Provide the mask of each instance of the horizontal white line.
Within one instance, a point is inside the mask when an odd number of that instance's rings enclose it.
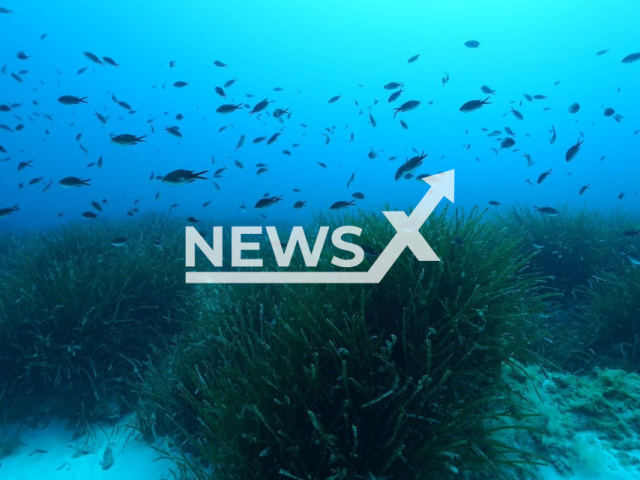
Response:
[[[347,284],[348,283],[379,283],[381,278],[373,272],[186,272],[186,283],[215,283],[238,284],[248,283],[265,284],[282,284],[286,283],[291,284],[303,284],[316,283],[320,284],[333,283]]]

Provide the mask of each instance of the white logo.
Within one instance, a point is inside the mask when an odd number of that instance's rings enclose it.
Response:
[[[255,272],[234,271],[230,272],[186,272],[186,283],[298,283],[379,283],[389,270],[405,248],[409,248],[419,261],[439,261],[438,257],[420,233],[419,229],[444,197],[454,203],[454,169],[438,174],[423,178],[431,187],[410,215],[396,211],[388,211],[382,212],[396,230],[395,235],[367,272]],[[298,244],[307,267],[316,267],[330,227],[322,226],[319,231],[313,250],[310,250],[302,227],[294,227],[285,250],[281,244],[275,227],[265,227],[279,268],[287,268]],[[197,245],[215,268],[223,267],[223,256],[222,227],[213,227],[213,249],[201,236],[194,227],[186,227],[186,267],[195,267],[195,246]],[[242,250],[259,250],[259,243],[242,242],[242,234],[262,234],[262,227],[257,227],[232,227],[232,267],[236,268],[249,267],[254,269],[262,267],[262,259],[242,259]],[[349,260],[333,257],[332,264],[341,267],[352,268],[360,264],[364,258],[364,251],[360,246],[344,241],[341,237],[346,234],[360,235],[362,229],[352,226],[344,226],[335,230],[330,238],[336,248],[350,252],[355,256]]]

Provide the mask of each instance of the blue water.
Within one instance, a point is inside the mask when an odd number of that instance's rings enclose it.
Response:
[[[442,2],[255,2],[158,1],[154,2],[4,1],[1,6],[15,13],[0,15],[0,41],[5,75],[0,75],[0,104],[22,104],[9,113],[0,112],[0,122],[13,128],[21,122],[25,129],[13,133],[0,129],[0,142],[11,159],[0,163],[0,209],[18,204],[21,210],[0,220],[1,231],[39,228],[81,218],[81,212],[92,210],[91,201],[109,201],[97,221],[124,217],[137,198],[139,211],[172,209],[178,216],[214,219],[239,217],[245,204],[244,222],[263,223],[285,219],[300,222],[359,191],[367,197],[356,206],[379,211],[385,202],[402,209],[416,204],[428,187],[414,179],[394,181],[394,173],[405,159],[423,151],[429,155],[415,175],[456,169],[456,204],[488,206],[487,201],[545,206],[567,203],[605,209],[619,206],[637,211],[637,165],[640,62],[623,65],[621,58],[640,49],[637,32],[640,4],[632,1]],[[266,111],[289,108],[293,115],[282,124],[266,114],[250,116],[246,108],[225,116],[214,112],[221,103],[248,103],[251,107],[266,97],[272,102]],[[148,177],[180,168],[208,172],[206,180],[175,188]],[[487,97],[479,89],[484,83],[497,91],[490,104],[469,114],[458,111],[463,102]],[[486,133],[508,126],[516,133],[516,146],[493,154],[500,142]],[[110,134],[146,135],[145,143],[124,147],[111,143]],[[91,186],[67,190],[57,184],[66,175],[91,180]],[[391,105],[383,85],[392,81],[403,82],[405,92]],[[252,207],[265,194],[282,196],[284,201],[261,212]],[[113,58],[120,67],[95,65],[82,54],[86,51]],[[421,107],[393,118],[392,108],[410,99],[420,100]],[[584,145],[575,159],[567,164],[564,152],[584,134]],[[86,96],[88,104],[68,106],[56,102],[61,95]],[[283,132],[274,145],[252,144],[255,137]],[[226,90],[228,98],[223,101],[213,89],[236,77],[238,82]],[[620,123],[602,114],[605,106],[624,116]],[[112,101],[111,94],[133,106],[133,115]],[[184,138],[171,137],[164,128],[178,124]],[[547,95],[549,99],[527,102],[522,93]],[[255,163],[268,163],[270,172],[257,177]],[[541,185],[535,184],[539,174],[552,168],[553,172]],[[212,183],[212,172],[226,165],[224,176]],[[18,162],[32,160],[33,167],[17,172]],[[307,200],[307,208],[295,210],[291,207],[296,200]],[[549,145],[551,124],[557,129],[557,143]],[[477,50],[463,46],[471,38],[481,42]],[[20,84],[9,74],[27,69]],[[106,126],[99,122],[93,111],[110,117]],[[525,116],[519,121],[509,112],[512,105]],[[566,111],[576,101],[582,107],[576,115]],[[325,146],[324,128],[336,126]],[[102,156],[104,168],[86,167]],[[246,136],[245,146],[234,151],[241,134]],[[31,187],[26,183],[42,175],[43,182]],[[190,82],[184,89],[172,87],[178,80]],[[380,153],[374,161],[367,157],[370,148]],[[16,58],[19,50],[30,56],[27,61]],[[228,68],[215,67],[214,59],[229,64]],[[451,79],[443,88],[441,80],[446,71]],[[534,165],[528,168],[524,153],[531,155]],[[369,124],[369,111],[378,122],[375,128]],[[41,192],[50,179],[54,182],[48,193]],[[580,197],[578,190],[587,184],[592,186]],[[421,58],[408,65],[407,60],[417,53]],[[342,95],[337,103],[327,104],[334,95]],[[401,129],[399,118],[408,124],[409,130]],[[346,188],[352,172],[356,180]]]

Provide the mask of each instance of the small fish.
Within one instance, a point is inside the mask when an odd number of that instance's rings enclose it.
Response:
[[[404,91],[403,89],[400,89],[395,91],[389,96],[388,101],[388,103],[391,103],[395,101]]]
[[[552,173],[552,169],[548,170],[550,171],[544,172],[538,177],[537,183],[540,184]]]
[[[93,220],[99,217],[98,216],[98,215],[92,212],[86,211],[88,212],[83,212],[81,215],[83,218]]]
[[[445,72],[443,76],[441,81],[443,86],[443,87],[448,83],[450,78],[449,74]]]
[[[483,106],[487,104],[491,104],[492,103],[487,101],[491,98],[487,97],[486,99],[482,100],[471,100],[465,103],[460,107],[459,111],[466,113],[468,113],[479,109]]]
[[[605,54],[610,50],[608,49],[604,49],[606,50],[601,50],[596,53],[596,56],[601,56]]]
[[[576,102],[575,102],[569,106],[568,111],[569,113],[573,114],[577,113],[580,109],[580,105]]]
[[[483,85],[480,87],[482,92],[489,95],[494,95],[496,94],[495,90],[486,85]]]
[[[354,192],[352,195],[353,198],[358,200],[362,200],[365,199],[365,195],[363,193],[359,192]]]
[[[12,207],[4,208],[0,208],[0,218],[7,216],[11,214],[20,210],[17,204]]]
[[[120,247],[123,246],[129,241],[127,237],[121,236],[119,237],[117,237],[111,240],[111,244],[116,247]]]
[[[246,135],[242,134],[239,139],[237,144],[235,148],[236,151],[244,145],[245,141],[245,136]]]
[[[620,249],[620,256],[626,257],[632,264],[636,266],[640,266],[640,258],[631,255],[626,251],[622,249]]]
[[[28,456],[31,456],[35,454],[44,454],[48,452],[45,450],[39,449],[35,449],[35,450],[31,452]]]
[[[194,182],[195,180],[200,179],[207,180],[207,178],[200,176],[208,172],[207,171],[195,172],[189,170],[179,169],[171,172],[164,176],[162,180],[163,183],[174,186],[178,186],[183,185]]]
[[[223,98],[227,99],[226,98],[226,94],[222,88],[218,86],[217,85],[214,89],[217,94]]]
[[[274,134],[267,140],[267,145],[270,145],[276,142],[278,138],[282,133],[283,132],[278,132]]]
[[[401,178],[407,178],[405,175],[412,172],[421,166],[428,154],[424,154],[424,151],[420,154],[409,159],[402,165],[398,168],[395,174],[395,180],[397,181]]]
[[[307,201],[296,201],[293,206],[294,209],[300,209],[306,206]]]
[[[103,115],[96,111],[95,110],[94,114],[98,119],[101,123],[106,124],[107,122],[108,117],[103,116]]]
[[[588,188],[590,188],[590,184],[584,186],[582,186],[579,191],[579,195],[583,195]]]
[[[117,68],[118,66],[119,68],[119,64],[117,64],[112,58],[105,56],[101,57],[104,61],[106,63]]]
[[[332,204],[330,208],[330,209],[335,210],[347,208],[350,206],[354,206],[356,202],[352,201],[338,201]]]
[[[394,119],[397,114],[397,113],[401,113],[408,112],[414,110],[420,106],[421,104],[422,103],[416,100],[409,100],[401,105],[401,106],[394,109]]]
[[[503,139],[501,143],[501,149],[505,149],[510,148],[516,144],[514,143],[516,143],[514,139],[510,137],[507,137]]]
[[[347,184],[347,188],[349,188],[354,180],[355,178],[355,171],[351,176]]]
[[[605,108],[603,114],[604,112],[604,116],[606,117],[614,115],[615,111],[614,109],[609,107],[610,108]]]
[[[468,48],[477,48],[480,46],[480,42],[476,40],[469,40],[464,43],[464,47],[465,46]]]
[[[83,52],[83,55],[87,58],[94,63],[98,64],[102,66],[103,64],[99,57],[98,57],[94,54],[90,52]]]
[[[231,104],[224,104],[222,105],[216,109],[216,112],[222,114],[228,114],[243,108],[243,104],[239,104],[235,105]]]
[[[272,197],[265,197],[261,199],[256,203],[254,208],[257,209],[263,209],[276,204],[281,201],[282,201],[282,197],[280,196],[276,196]]]
[[[639,60],[640,60],[640,52],[636,53],[633,53],[628,55],[623,58],[621,62],[626,64],[633,63]]]
[[[518,119],[519,120],[524,120],[522,113],[512,107],[511,106],[511,111],[514,117]]]
[[[556,216],[558,215],[558,211],[550,207],[538,207],[534,205],[535,210],[545,215],[550,216]]]
[[[189,82],[180,81],[176,81],[173,85],[174,87],[179,88],[183,88],[189,85]]]
[[[497,206],[501,205],[501,203],[497,201],[493,200],[491,201],[488,202],[488,203],[493,206]]]
[[[269,100],[268,99],[264,99],[256,104],[253,108],[249,113],[251,115],[255,114],[253,113],[258,113],[262,111],[267,108],[269,104]]]
[[[110,140],[114,143],[125,146],[131,145],[135,145],[140,142],[144,142],[145,135],[138,137],[134,135],[128,134],[120,134],[122,135],[113,136]]]
[[[228,64],[226,64],[218,60],[216,60],[212,63],[216,66],[221,68],[225,68],[228,67]]]
[[[71,177],[66,177],[60,180],[59,183],[62,186],[66,188],[76,188],[84,186],[89,186],[90,179],[86,179],[84,180],[77,177],[69,176]]]
[[[18,166],[17,169],[18,171],[22,171],[27,167],[33,168],[33,166],[31,164],[33,160],[28,160],[30,161],[21,161]]]
[[[576,144],[570,147],[567,151],[565,155],[565,159],[568,163],[570,161],[577,155],[584,140],[579,139],[576,143]]]
[[[58,98],[58,102],[64,105],[74,105],[82,103],[87,103],[85,100],[89,97],[78,97],[71,95],[65,95]]]
[[[341,95],[336,95],[338,96],[334,96],[329,99],[328,102],[330,104],[337,102],[341,97]]]
[[[555,127],[552,125],[550,130],[549,131],[552,135],[550,139],[550,143],[552,146],[555,142],[557,137]]]
[[[414,55],[408,59],[407,63],[413,63],[419,59],[420,55],[421,54],[418,54]]]
[[[235,82],[236,83],[237,80],[234,76],[234,79],[229,80],[225,82],[224,87],[224,88],[228,88],[232,86]]]
[[[404,86],[403,83],[399,82],[390,82],[386,84],[382,87],[386,90],[394,90],[400,88]]]
[[[377,123],[375,119],[372,115],[373,114],[369,113],[369,117],[370,123],[372,126],[372,127],[376,127],[377,125]]]

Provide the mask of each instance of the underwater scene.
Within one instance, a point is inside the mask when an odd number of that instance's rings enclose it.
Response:
[[[0,480],[419,480],[423,479],[640,480],[640,18],[640,2],[630,0],[342,1],[91,1],[0,0]]]

